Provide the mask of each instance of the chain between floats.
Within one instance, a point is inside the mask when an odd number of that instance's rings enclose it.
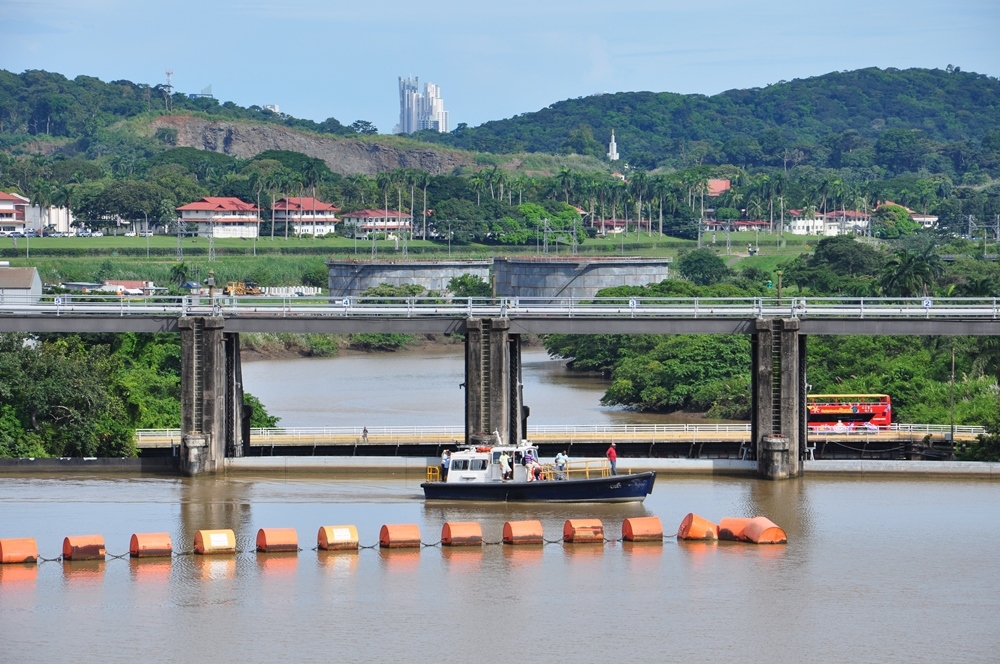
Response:
[[[53,558],[37,557],[38,564],[50,562],[72,562],[61,554]],[[99,561],[108,559],[119,560],[130,558],[132,553],[128,552],[118,555],[109,553],[103,558],[90,559]],[[420,542],[420,548],[444,547],[443,539],[436,542]],[[550,539],[542,538],[542,545],[550,545],[567,543],[564,538]],[[191,550],[189,551],[172,551],[170,557],[182,557],[195,555],[197,551]],[[370,545],[364,545],[358,544],[357,550],[372,550],[380,548],[381,543],[377,541]],[[236,555],[263,553],[255,549],[238,549],[231,552]],[[479,543],[484,546],[496,546],[506,544],[502,539],[497,541],[483,540]],[[624,537],[613,538],[604,537],[602,542],[614,544],[624,542]],[[664,534],[662,540],[676,539],[676,534]],[[320,546],[315,546],[308,550],[315,551],[321,551]],[[298,547],[296,552],[303,552],[304,548]]]

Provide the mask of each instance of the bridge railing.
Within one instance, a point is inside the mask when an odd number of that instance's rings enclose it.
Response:
[[[660,298],[653,297],[575,299],[565,298],[461,298],[411,297],[407,298],[363,297],[329,298],[249,296],[120,296],[112,293],[31,296],[0,296],[0,314],[31,315],[112,315],[117,316],[194,315],[306,317],[506,317],[531,316],[575,317],[756,318],[768,317],[817,318],[862,318],[871,317],[910,318],[997,319],[1000,309],[998,298]]]
[[[649,442],[661,435],[668,441],[689,436],[693,440],[719,434],[724,439],[749,437],[751,430],[749,423],[679,423],[675,424],[641,424],[541,425],[529,427],[529,438],[538,442],[550,440],[568,443],[612,439],[619,442]],[[279,428],[252,428],[250,434],[252,446],[365,445],[364,427],[283,427]],[[464,426],[441,426],[369,427],[367,444],[435,444],[456,445],[464,442]],[[893,424],[887,427],[868,428],[863,426],[847,427],[834,425],[809,431],[811,436],[877,436],[882,435],[943,436],[951,433],[951,425],[929,424]],[[139,448],[169,447],[181,444],[180,429],[142,429],[136,431],[135,441]],[[986,432],[983,426],[955,425],[956,437],[971,438]]]

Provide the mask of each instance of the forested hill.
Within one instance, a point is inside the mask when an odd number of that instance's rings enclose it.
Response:
[[[919,129],[927,140],[939,143],[974,141],[978,145],[989,130],[1000,127],[1000,79],[949,69],[864,69],[778,83],[762,88],[727,91],[714,96],[637,92],[598,95],[559,102],[539,111],[470,128],[461,126],[449,135],[433,135],[425,131],[421,137],[472,150],[503,153],[520,152],[577,152],[602,156],[613,128],[623,160],[649,168],[673,157],[691,163],[772,163],[786,157],[786,150],[799,149],[804,162],[816,147],[834,150],[838,147],[823,144],[832,136],[856,132],[858,138],[872,140],[888,129]]]
[[[70,79],[60,74],[38,70],[31,70],[18,74],[0,69],[0,148],[6,148],[40,136],[75,139],[88,138],[98,131],[122,120],[146,114],[200,112],[214,118],[270,123],[327,134],[347,136],[378,131],[369,123],[360,119],[347,127],[332,117],[320,123],[270,111],[259,106],[242,107],[230,101],[221,102],[213,98],[192,98],[178,92],[168,95],[164,85],[151,85],[123,80],[107,82],[86,75]]]

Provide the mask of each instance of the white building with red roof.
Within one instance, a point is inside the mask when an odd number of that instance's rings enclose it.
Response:
[[[198,236],[213,236],[217,238],[253,238],[258,236],[260,220],[257,207],[234,197],[207,197],[175,209],[179,212],[181,223],[197,225]]]
[[[350,227],[356,236],[368,236],[371,232],[379,233],[396,234],[411,231],[413,218],[411,214],[398,211],[383,209],[366,209],[343,214],[342,222],[345,226]]]
[[[275,224],[288,223],[296,235],[307,235],[318,236],[334,233],[336,224],[341,221],[334,215],[340,209],[330,204],[311,197],[287,197],[274,202],[272,212]]]
[[[26,229],[25,209],[30,200],[17,194],[11,194],[0,192],[0,235],[6,236],[13,232],[19,232],[23,233]]]

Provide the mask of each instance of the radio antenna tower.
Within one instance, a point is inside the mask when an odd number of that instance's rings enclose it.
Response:
[[[169,69],[166,72],[166,84],[164,90],[165,102],[166,110],[168,113],[172,111],[172,93],[173,91],[171,79],[173,71]]]

